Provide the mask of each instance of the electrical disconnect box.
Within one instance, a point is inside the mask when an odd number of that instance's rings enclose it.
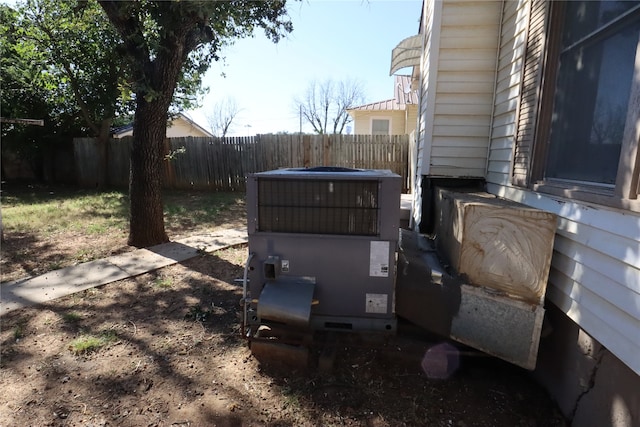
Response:
[[[399,233],[401,177],[386,170],[367,170],[323,167],[308,169],[283,169],[249,175],[247,183],[247,210],[250,259],[247,264],[244,301],[244,327],[251,331],[265,324],[280,324],[306,330],[341,330],[395,332],[396,322],[394,306],[396,257]]]

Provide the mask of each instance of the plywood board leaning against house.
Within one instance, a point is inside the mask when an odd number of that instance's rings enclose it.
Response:
[[[464,277],[469,283],[499,291],[535,304],[543,303],[550,266],[557,220],[554,214],[495,197],[489,193],[463,192],[439,189],[437,195],[437,210],[439,218],[436,228],[436,241],[438,252],[456,273]]]

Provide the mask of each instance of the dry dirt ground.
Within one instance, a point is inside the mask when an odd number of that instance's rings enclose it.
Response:
[[[318,354],[327,349],[318,344],[311,347],[310,367],[305,370],[258,361],[239,332],[241,286],[234,280],[242,276],[247,249],[244,245],[205,255],[136,277],[92,289],[38,306],[17,310],[0,317],[0,426],[413,426],[520,426],[527,427],[565,426],[565,421],[544,391],[530,377],[528,372],[492,358],[475,354],[461,356],[459,368],[447,379],[429,379],[420,367],[427,350],[438,342],[401,323],[399,334],[382,341],[342,335],[332,344],[336,355],[332,370],[318,370]],[[96,245],[73,236],[59,236],[47,242],[30,242],[46,247],[46,253],[56,254],[74,238],[76,245]],[[104,339],[104,346],[79,352],[76,341],[90,336]],[[114,252],[126,251],[124,232],[119,242],[100,243]],[[3,279],[21,269],[20,265],[3,262]],[[15,240],[2,248],[4,259],[8,250],[19,250]]]

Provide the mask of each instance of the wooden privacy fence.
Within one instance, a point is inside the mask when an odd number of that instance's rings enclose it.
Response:
[[[403,191],[407,192],[409,188],[409,135],[382,136],[362,135],[278,135],[269,134],[244,137],[210,138],[185,137],[165,139],[165,150],[164,187],[174,189],[205,189],[215,191],[244,191],[246,174],[282,168],[300,167],[333,166],[363,169],[389,169],[402,177]],[[130,152],[132,137],[109,140],[107,154],[108,184],[115,186],[128,186]],[[92,187],[96,185],[99,157],[96,142],[93,138],[76,138],[73,143],[79,185]]]

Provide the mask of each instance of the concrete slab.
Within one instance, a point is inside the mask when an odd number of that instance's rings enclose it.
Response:
[[[134,276],[186,260],[197,255],[197,249],[175,242],[170,242],[165,244],[146,249],[142,249],[108,258],[109,262],[115,265],[124,271],[130,276]]]
[[[41,276],[0,284],[0,316],[13,310],[45,302],[91,288],[138,275],[189,259],[196,256],[203,251],[210,252],[231,246],[247,242],[247,229],[230,229],[206,235],[196,236],[142,249],[49,272]]]
[[[237,229],[228,229],[206,235],[201,235],[177,240],[176,242],[201,250],[208,252],[215,251],[227,246],[239,244],[247,242],[247,232],[246,228],[241,228]]]
[[[45,302],[97,286],[130,277],[128,273],[107,260],[97,260],[49,272],[33,278],[2,284],[0,288],[0,301],[1,307],[0,315],[16,309]]]

